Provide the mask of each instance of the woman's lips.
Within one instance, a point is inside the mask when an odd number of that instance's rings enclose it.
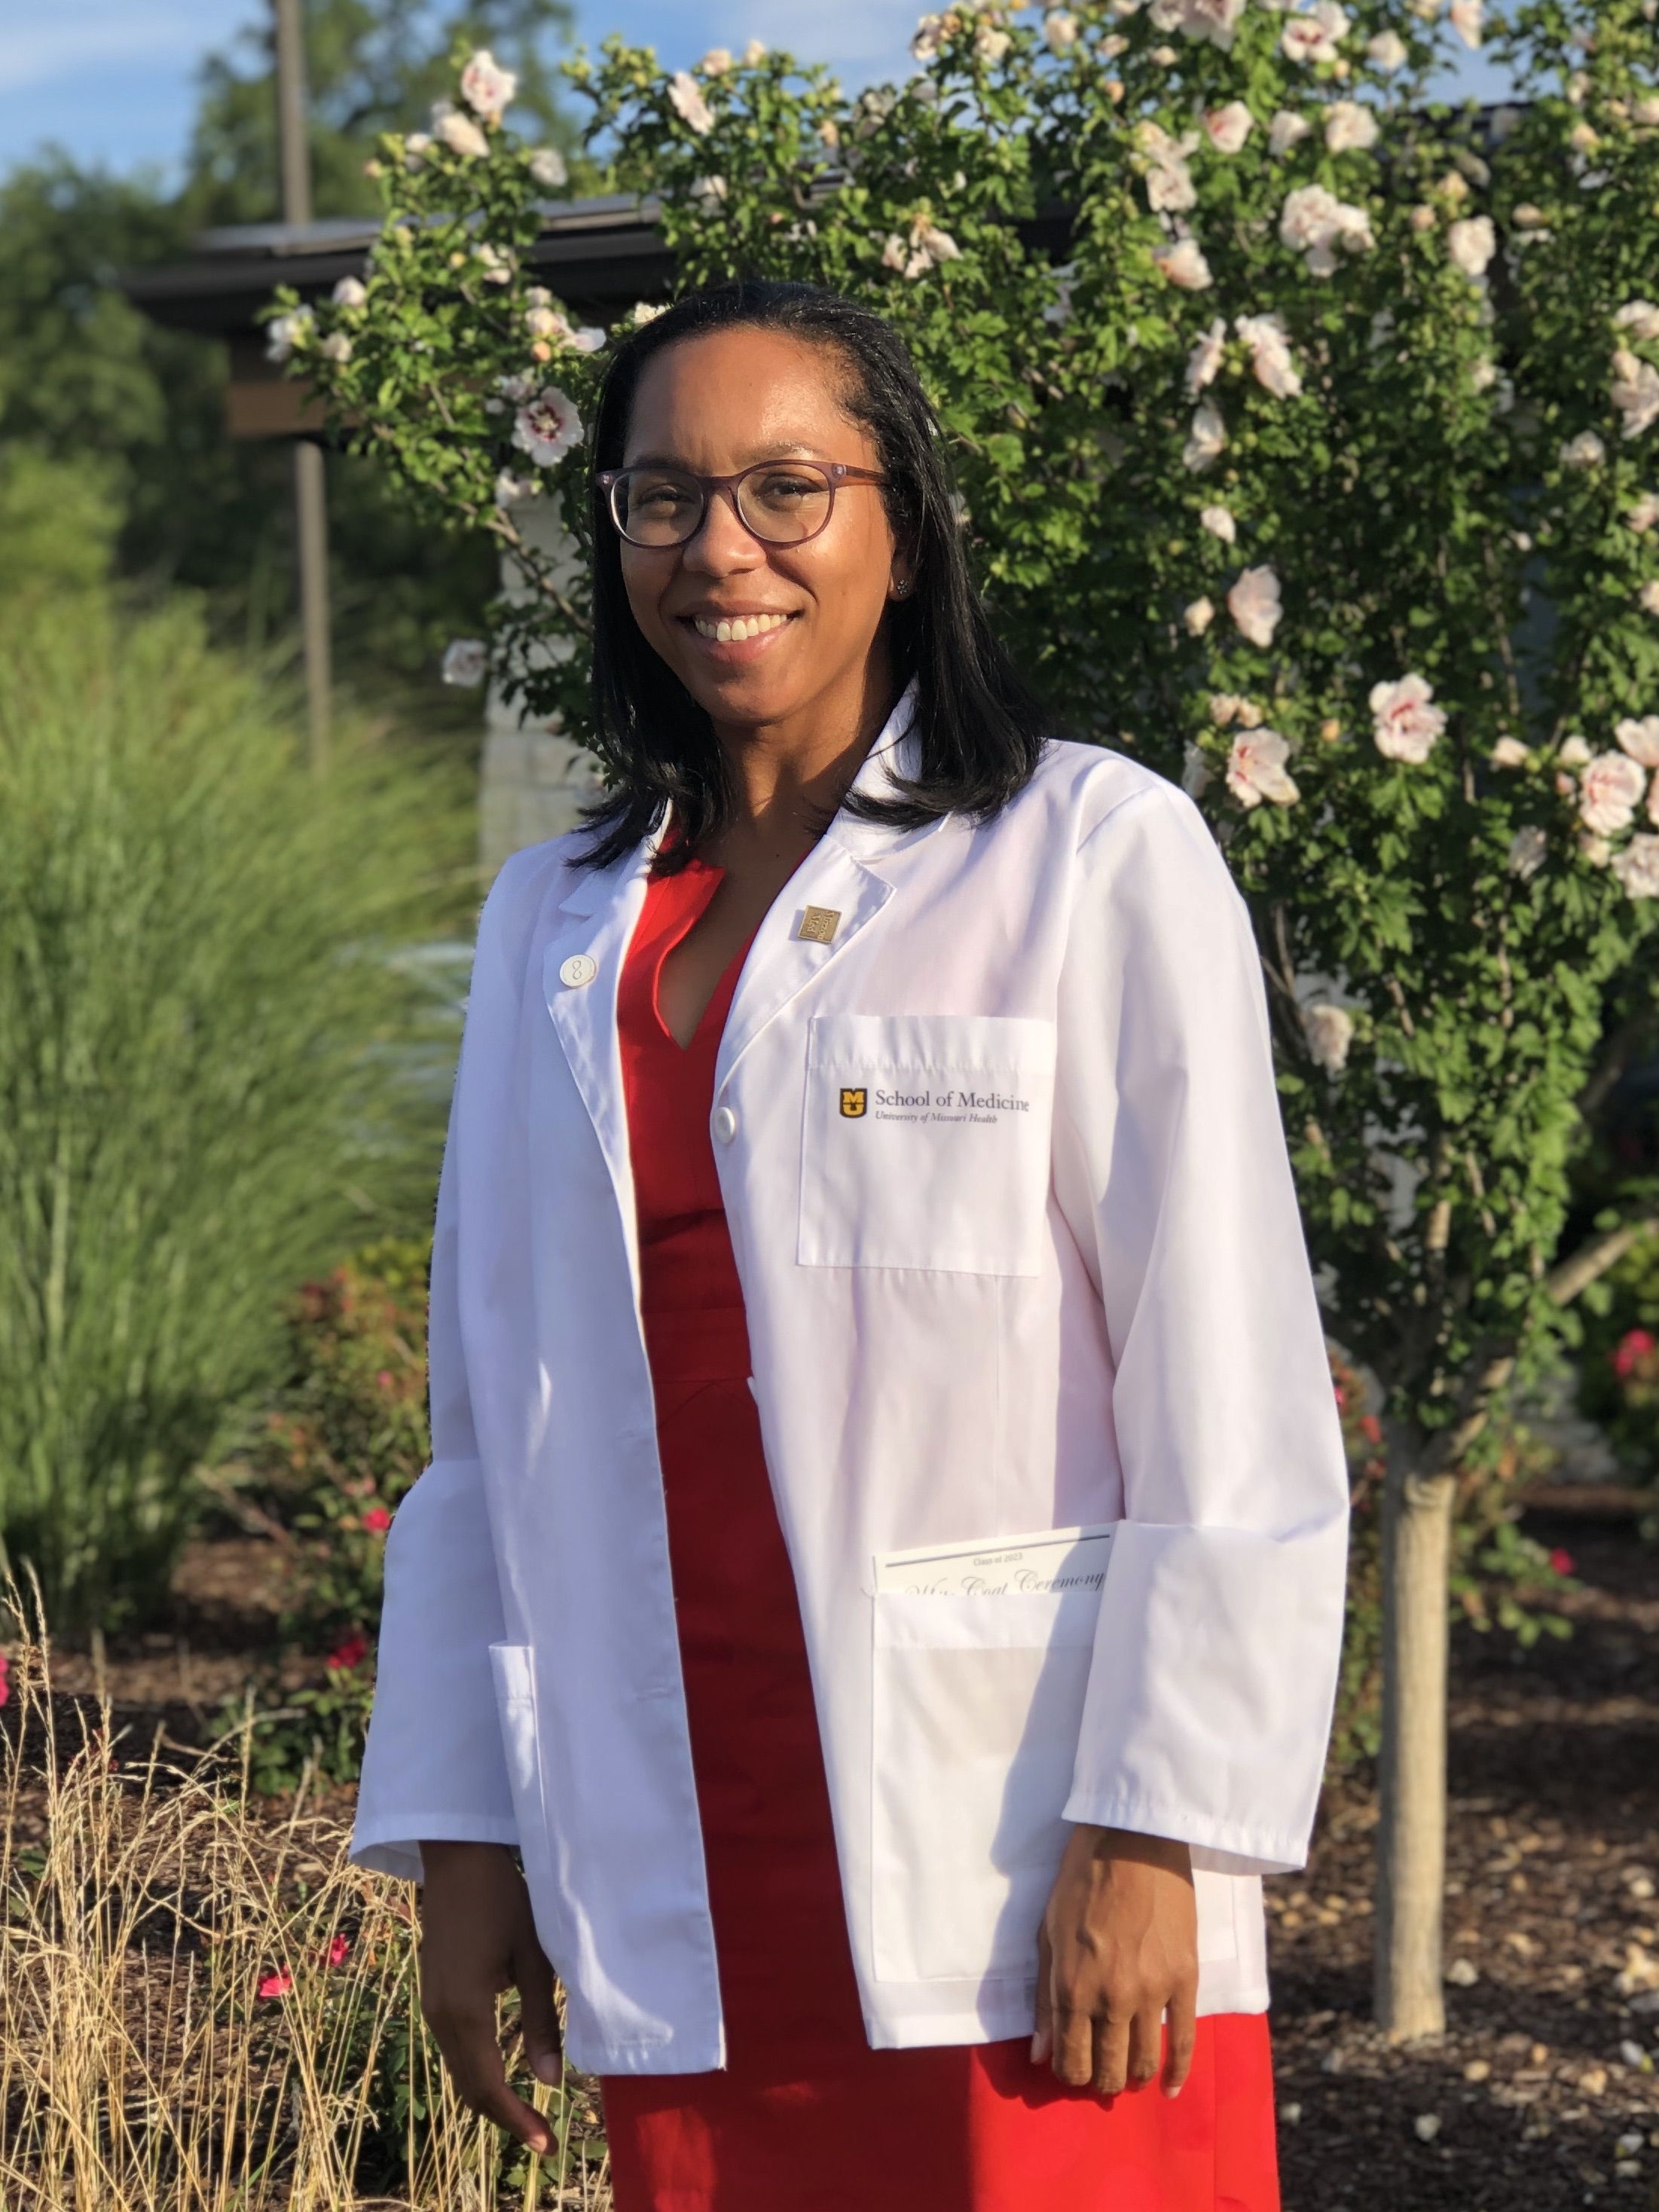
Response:
[[[711,616],[692,615],[683,617],[702,641],[719,643],[742,642],[775,634],[793,619],[792,614],[775,611],[763,611],[749,614]]]

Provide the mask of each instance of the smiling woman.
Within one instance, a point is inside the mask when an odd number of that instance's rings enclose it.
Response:
[[[595,718],[611,789],[585,830],[509,861],[485,908],[440,1203],[431,1296],[434,1460],[398,1514],[355,1850],[363,1863],[424,1877],[423,2004],[464,2095],[539,2148],[546,2125],[508,2086],[494,2031],[495,1992],[517,1986],[532,2065],[557,2078],[556,1970],[574,2059],[602,2075],[619,2212],[1273,2212],[1277,2203],[1260,1875],[1302,1863],[1321,1769],[1340,1638],[1347,1474],[1280,1129],[1254,939],[1216,848],[1189,801],[1121,756],[1049,739],[968,576],[936,425],[897,337],[868,311],[806,287],[744,285],[689,297],[622,346],[600,399],[593,490]]]

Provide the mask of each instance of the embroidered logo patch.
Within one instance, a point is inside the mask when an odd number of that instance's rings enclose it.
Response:
[[[844,1088],[840,1089],[840,1113],[843,1118],[861,1118],[866,1115],[868,1093],[866,1088]]]

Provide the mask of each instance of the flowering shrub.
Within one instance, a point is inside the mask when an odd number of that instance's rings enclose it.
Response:
[[[1279,8],[1243,0],[1115,0],[1040,15],[976,6],[922,20],[915,78],[849,99],[821,71],[756,46],[672,76],[618,40],[570,67],[623,187],[651,191],[686,283],[740,270],[836,284],[880,306],[915,349],[951,444],[975,549],[1003,625],[1070,724],[1181,776],[1211,818],[1258,921],[1303,1203],[1342,1339],[1380,1375],[1412,1433],[1442,1448],[1552,1322],[1567,1174],[1608,998],[1653,926],[1659,862],[1659,309],[1640,290],[1659,264],[1659,99],[1649,0],[1522,9],[1502,39],[1530,104],[1488,118],[1422,107],[1421,88],[1450,39],[1480,42],[1479,1]],[[314,312],[285,301],[272,339],[434,516],[490,532],[520,566],[493,633],[458,658],[462,676],[494,667],[535,713],[582,726],[586,590],[580,564],[534,550],[520,526],[528,497],[550,499],[579,542],[585,526],[585,421],[609,338],[577,323],[526,268],[551,171],[501,125],[501,84],[482,58],[462,69],[459,104],[430,132],[382,143],[388,222],[366,278]]]
[[[1599,1422],[1637,1479],[1652,1482],[1659,1474],[1659,1237],[1650,1235],[1638,1241],[1609,1273],[1587,1302],[1579,1373],[1579,1401],[1584,1411]]]
[[[268,1684],[269,1706],[254,1713],[252,1762],[256,1784],[265,1790],[291,1786],[307,1755],[326,1778],[344,1782],[356,1778],[374,1689],[374,1644],[382,1597],[385,1542],[396,1507],[429,1457],[425,1339],[428,1244],[388,1241],[370,1246],[298,1295],[290,1313],[290,1376],[278,1407],[269,1414],[248,1457],[288,1550],[283,1632],[287,1642],[323,1659],[323,1679],[279,1699]],[[237,1699],[221,1717],[227,1729],[246,1724],[246,1707]]]

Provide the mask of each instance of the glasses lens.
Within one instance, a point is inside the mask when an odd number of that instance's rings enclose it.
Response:
[[[623,536],[637,545],[664,546],[684,542],[695,533],[702,516],[702,492],[693,478],[672,470],[649,468],[625,471],[611,486],[612,514]]]
[[[831,489],[829,477],[811,464],[788,462],[768,465],[745,477],[738,487],[738,501],[741,520],[756,537],[772,544],[791,544],[811,537],[824,527],[830,508]]]

